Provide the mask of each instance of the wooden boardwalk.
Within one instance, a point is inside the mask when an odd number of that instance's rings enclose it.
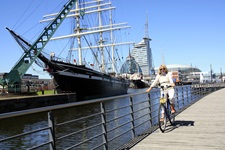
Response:
[[[169,130],[164,133],[162,133],[159,129],[154,132],[148,136],[136,145],[130,149],[133,150],[158,150],[162,149],[169,150],[225,150],[225,89],[221,89],[210,94],[201,99],[178,115],[176,118],[175,127],[169,126]]]

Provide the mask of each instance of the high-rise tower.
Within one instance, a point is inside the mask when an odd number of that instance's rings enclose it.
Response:
[[[148,31],[148,15],[146,15],[145,33],[145,36],[141,42],[134,45],[134,47],[131,53],[131,54],[135,59],[137,63],[138,63],[142,70],[143,75],[147,75],[154,74],[154,69],[152,56],[152,52],[150,47],[150,43],[151,39],[149,38]]]

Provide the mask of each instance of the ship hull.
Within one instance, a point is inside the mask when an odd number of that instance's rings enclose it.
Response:
[[[54,84],[55,82],[57,92],[62,93],[72,93],[70,92],[76,93],[78,101],[83,100],[97,98],[126,94],[129,87],[129,81],[122,78],[117,78],[94,70],[86,67],[57,61],[51,60],[53,61],[45,61],[49,68],[46,70],[49,70],[50,75],[53,76]]]
[[[62,92],[75,92],[78,100],[90,99],[104,97],[119,95],[127,93],[128,85],[127,81],[123,80],[119,80],[114,78],[103,77],[91,76],[83,74],[76,74],[69,72],[59,72],[57,73],[53,73],[54,79],[54,80],[58,86],[57,87],[57,91],[61,93]]]

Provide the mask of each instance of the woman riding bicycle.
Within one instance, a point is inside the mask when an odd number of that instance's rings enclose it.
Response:
[[[173,88],[175,85],[172,79],[172,76],[168,73],[168,69],[167,69],[166,65],[162,65],[159,67],[158,74],[155,79],[153,83],[151,85],[146,91],[146,92],[150,92],[154,86],[155,87],[158,84],[160,84],[160,86],[163,86],[165,90],[164,91],[164,95],[167,96],[167,92],[168,93],[170,102],[171,104],[171,112],[174,113],[176,112],[174,106],[175,101],[174,96],[174,88]],[[168,86],[172,86],[171,87],[167,89]],[[161,90],[161,94],[163,94],[162,92],[162,88]],[[164,97],[166,98],[168,97]]]

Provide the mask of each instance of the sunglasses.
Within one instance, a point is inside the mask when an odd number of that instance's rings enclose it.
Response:
[[[160,71],[163,70],[167,70],[165,68],[161,68]]]

